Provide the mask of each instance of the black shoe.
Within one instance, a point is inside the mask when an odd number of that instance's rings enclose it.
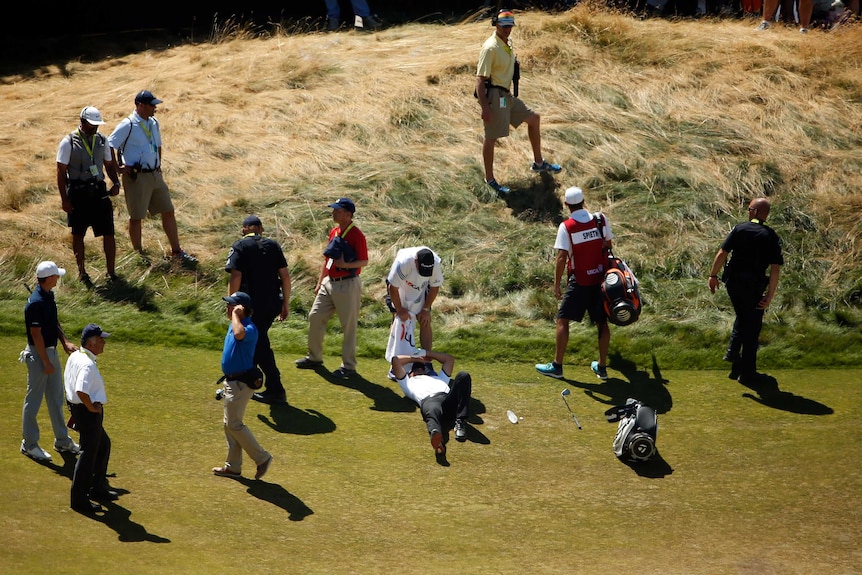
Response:
[[[355,375],[357,371],[343,367],[341,367],[333,371],[333,376],[338,378],[347,379]]]
[[[739,369],[735,364],[734,366],[732,366],[731,370],[728,375],[728,378],[732,380],[736,380],[740,377],[741,373]]]
[[[101,489],[95,490],[95,489],[90,491],[89,495],[91,499],[98,501],[112,501],[117,500],[119,496],[118,492],[110,489]]]
[[[87,515],[91,515],[96,513],[102,511],[102,506],[96,503],[88,501],[85,503],[78,503],[70,505],[71,509],[79,513]]]
[[[295,361],[296,367],[299,369],[315,369],[323,366],[323,361],[314,361],[307,357],[305,357]]]
[[[257,392],[253,394],[252,399],[259,402],[269,404],[282,404],[287,403],[286,398],[286,394],[271,394],[264,392]]]

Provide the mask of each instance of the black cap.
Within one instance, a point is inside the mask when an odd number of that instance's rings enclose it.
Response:
[[[231,305],[241,305],[249,311],[252,307],[252,301],[250,297],[247,293],[241,291],[237,291],[229,296],[224,296],[222,299],[226,302]]]
[[[83,329],[81,339],[81,345],[84,346],[87,340],[92,337],[99,336],[105,338],[109,337],[110,333],[103,331],[99,325],[92,323],[90,323]]]
[[[418,251],[416,256],[417,260],[419,274],[424,277],[428,277],[432,275],[434,267],[435,259],[433,252],[427,248],[423,248]]]
[[[327,206],[334,209],[339,208],[345,209],[351,213],[355,213],[355,204],[351,199],[347,198],[339,198],[337,201],[330,204]]]
[[[249,215],[244,219],[242,223],[243,227],[258,226],[262,227],[262,223],[259,217],[255,215]]]
[[[163,101],[155,97],[151,91],[147,90],[142,90],[136,95],[135,100],[135,104],[142,103],[155,106],[163,102]]]

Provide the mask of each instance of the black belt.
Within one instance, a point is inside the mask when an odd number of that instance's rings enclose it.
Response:
[[[341,281],[356,278],[354,277],[358,277],[354,275],[352,276],[335,277],[329,276],[330,281],[333,282],[337,282]]]

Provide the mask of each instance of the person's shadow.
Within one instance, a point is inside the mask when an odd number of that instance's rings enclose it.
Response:
[[[235,479],[246,486],[249,494],[257,498],[268,502],[285,510],[288,514],[289,521],[301,521],[306,517],[315,513],[304,502],[281,486],[277,484],[267,482],[243,477],[240,477]]]
[[[92,515],[93,519],[104,524],[117,532],[119,541],[124,542],[140,542],[144,541],[156,543],[171,543],[170,539],[165,538],[148,532],[144,526],[131,520],[131,512],[115,502],[104,502],[102,505],[104,510],[103,512]],[[116,490],[120,493],[128,493],[128,491],[122,490]]]
[[[257,415],[258,419],[273,430],[282,433],[289,433],[299,435],[311,435],[335,432],[336,427],[335,422],[318,411],[310,409],[301,409],[285,403],[283,404],[271,404],[269,416],[262,414]]]
[[[796,395],[790,392],[780,390],[777,381],[774,377],[759,373],[756,379],[753,383],[742,384],[756,392],[756,396],[748,392],[743,393],[743,397],[750,399],[764,406],[799,414],[814,415],[830,415],[834,413],[833,409],[815,400]]]
[[[415,411],[416,407],[411,401],[396,393],[388,387],[371,382],[358,373],[345,378],[338,377],[324,367],[318,367],[315,371],[331,383],[361,392],[375,403],[369,408],[375,411],[398,412],[408,412]]]
[[[618,353],[609,355],[609,365],[623,374],[625,381],[615,377],[610,377],[606,380],[596,384],[584,383],[572,380],[567,380],[574,386],[584,390],[584,394],[598,402],[610,406],[624,405],[629,398],[633,398],[648,406],[652,407],[660,414],[669,412],[672,407],[672,397],[666,386],[670,382],[663,377],[655,356],[652,356],[652,366],[650,371],[644,370],[638,370],[634,363],[625,359]]]

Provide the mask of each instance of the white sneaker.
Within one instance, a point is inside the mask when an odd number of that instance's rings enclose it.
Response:
[[[65,445],[55,443],[54,448],[57,452],[62,453],[67,452],[76,455],[80,455],[81,451],[80,445],[73,441],[69,444]]]
[[[27,456],[36,461],[43,461],[41,462],[51,461],[52,458],[50,454],[37,445],[29,449],[25,448],[24,442],[22,439],[21,453]]]
[[[771,25],[770,24],[769,22],[764,20],[754,29],[757,31],[761,31],[769,29]]]
[[[414,348],[412,352],[411,351],[410,356],[414,358],[418,358],[425,357],[426,352],[424,349],[420,348]]]

